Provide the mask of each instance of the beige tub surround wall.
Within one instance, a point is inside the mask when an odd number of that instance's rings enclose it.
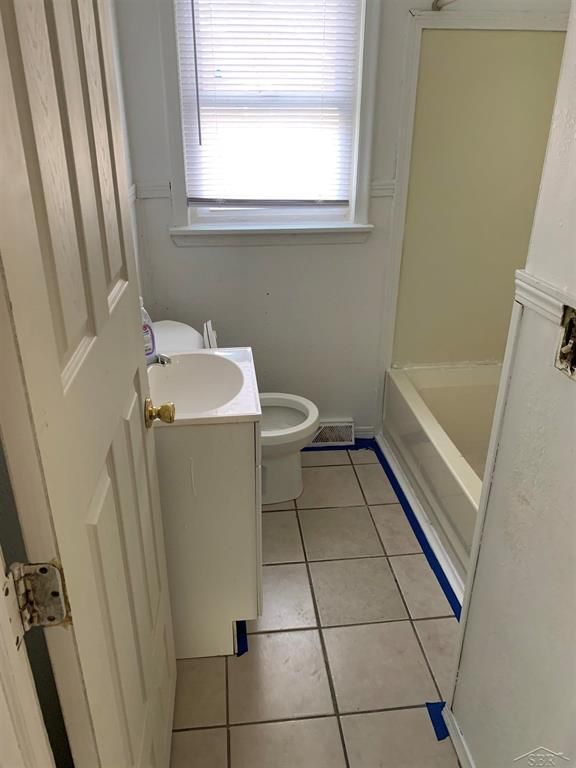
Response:
[[[422,34],[420,68],[393,360],[397,365],[474,360],[502,360],[514,291],[514,271],[525,264],[565,37],[564,32],[425,29]]]

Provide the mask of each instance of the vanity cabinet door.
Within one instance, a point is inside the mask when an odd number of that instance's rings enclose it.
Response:
[[[255,423],[156,427],[157,451],[177,659],[234,653],[234,621],[256,618],[258,611],[258,566],[259,556],[257,502],[257,470],[255,462]]]

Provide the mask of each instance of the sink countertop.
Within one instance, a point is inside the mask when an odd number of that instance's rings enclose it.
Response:
[[[154,422],[154,427],[159,428],[197,424],[234,423],[241,422],[259,422],[261,418],[261,409],[257,382],[251,347],[229,348],[205,349],[190,352],[183,355],[170,355],[173,361],[186,356],[208,355],[225,358],[237,365],[243,375],[243,381],[239,392],[230,400],[221,406],[194,412],[179,412],[177,393],[172,397],[158,397],[155,384],[154,378],[164,375],[166,379],[163,383],[164,395],[170,390],[167,380],[171,373],[172,365],[166,366],[150,366],[148,371],[152,401],[159,404],[164,400],[174,400],[176,407],[176,415],[174,423],[170,425],[158,421]],[[159,369],[151,375],[150,368]]]

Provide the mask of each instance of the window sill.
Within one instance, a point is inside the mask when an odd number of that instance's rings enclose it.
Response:
[[[333,244],[360,243],[365,242],[374,228],[372,224],[360,224],[348,222],[327,223],[293,224],[231,224],[225,225],[217,224],[198,224],[169,228],[170,235],[176,247],[274,245]]]

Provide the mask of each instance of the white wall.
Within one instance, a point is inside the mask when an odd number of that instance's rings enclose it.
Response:
[[[546,764],[514,759],[540,746],[564,754],[568,761],[557,757],[546,765],[572,765],[576,757],[576,620],[574,609],[576,598],[576,381],[555,369],[553,364],[559,340],[563,304],[576,305],[576,92],[576,6],[566,42],[565,55],[527,265],[528,290],[518,289],[517,300],[523,306],[511,361],[510,382],[482,530],[477,532],[477,562],[466,611],[461,662],[451,710],[473,763],[464,759],[462,764],[485,768]]]
[[[551,366],[558,340],[558,326],[531,309],[525,309],[519,332],[516,355],[474,583],[465,628],[463,651],[452,711],[477,768],[502,768],[531,763],[513,763],[513,759],[541,745],[576,760],[576,614],[576,516],[573,511],[576,491],[576,383]]]
[[[576,217],[576,190],[571,182],[576,178],[576,148],[574,140],[574,127],[576,120],[576,105],[573,97],[576,80],[576,40],[576,29],[571,29],[571,54],[564,57],[562,78],[559,85],[558,98],[565,107],[556,109],[552,121],[552,128],[540,190],[541,201],[537,208],[526,269],[531,273],[569,293],[576,294],[576,228],[574,224]],[[572,28],[576,12],[576,4],[572,6]]]
[[[383,381],[381,339],[384,293],[388,268],[388,232],[392,197],[373,197],[371,215],[375,229],[365,243],[324,245],[311,245],[299,239],[291,246],[244,246],[176,248],[169,237],[170,201],[165,197],[154,199],[150,195],[164,194],[170,178],[160,20],[171,0],[116,0],[118,29],[133,177],[136,184],[140,259],[144,297],[153,318],[174,318],[197,325],[209,317],[216,323],[223,344],[250,344],[254,349],[261,390],[293,391],[316,400],[323,418],[352,416],[359,427],[372,428],[380,423],[381,386]],[[404,62],[404,45],[409,8],[430,9],[430,0],[382,0],[382,27],[372,177],[390,189],[396,174],[396,147]],[[504,0],[499,4],[482,0],[461,0],[449,8],[517,8],[542,7],[542,0]],[[550,10],[566,10],[566,0],[551,0],[544,5]]]

